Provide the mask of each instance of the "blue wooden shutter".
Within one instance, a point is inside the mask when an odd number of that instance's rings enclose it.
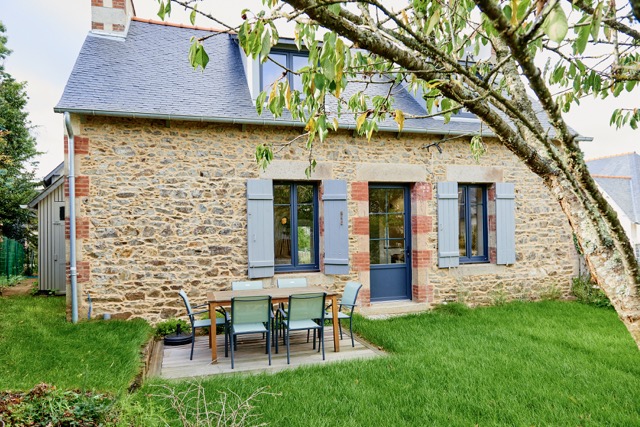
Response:
[[[273,184],[271,180],[247,180],[248,246],[248,278],[252,278],[270,277],[274,275],[274,228],[273,195]]]
[[[497,256],[497,264],[514,264],[516,256],[515,249],[515,197],[514,184],[510,183],[496,183],[496,229],[497,240],[496,244]]]
[[[459,222],[458,197],[458,186],[456,182],[439,182],[437,185],[437,194],[438,206],[437,210],[438,232],[438,264],[439,268],[456,267],[459,265]]]
[[[325,274],[349,274],[349,269],[348,220],[347,197],[347,186],[346,181],[340,180],[323,180],[323,187],[324,231],[324,270]]]

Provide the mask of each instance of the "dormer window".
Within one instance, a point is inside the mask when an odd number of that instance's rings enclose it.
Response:
[[[261,64],[260,85],[262,91],[268,91],[271,86],[276,80],[280,78],[285,70],[282,67],[295,71],[300,69],[308,65],[308,55],[296,51],[278,50],[272,50],[267,61]],[[292,90],[297,90],[302,91],[302,85],[301,76],[289,72],[286,77]]]

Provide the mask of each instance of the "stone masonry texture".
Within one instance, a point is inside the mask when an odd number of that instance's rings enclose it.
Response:
[[[260,143],[285,144],[299,134],[299,130],[281,127],[240,126],[172,121],[91,117],[82,117],[77,139],[84,145],[77,155],[77,176],[83,186],[77,204],[79,222],[82,226],[78,241],[78,260],[83,267],[83,279],[79,291],[81,312],[86,312],[86,294],[91,293],[94,314],[110,313],[115,318],[143,317],[153,323],[185,313],[177,292],[184,288],[196,304],[204,302],[207,290],[229,289],[232,280],[247,280],[246,180],[261,177],[254,158],[255,148]],[[505,182],[516,183],[516,264],[511,266],[488,264],[465,265],[458,268],[440,269],[437,265],[437,209],[436,182],[446,180],[447,165],[477,167],[465,139],[444,143],[442,153],[423,148],[426,142],[437,140],[436,136],[380,133],[368,141],[345,131],[332,134],[323,144],[316,142],[314,155],[319,164],[328,165],[332,178],[347,180],[349,192],[365,190],[356,175],[358,163],[423,165],[427,170],[416,191],[427,210],[414,219],[414,233],[418,233],[412,288],[416,299],[425,300],[432,305],[448,301],[461,301],[471,305],[490,304],[507,299],[538,299],[550,294],[568,295],[571,278],[576,275],[577,260],[569,226],[557,203],[543,185],[541,179],[526,169],[515,156],[495,141],[487,141],[487,152],[480,165],[502,169]],[[367,264],[356,255],[366,251],[358,237],[369,232],[356,203],[349,195],[350,260],[351,274],[342,276],[326,276],[320,272],[293,276],[308,276],[311,284],[341,288],[347,280],[359,280],[358,263]],[[275,155],[277,160],[301,161],[308,158],[303,142],[289,146]],[[360,297],[368,304],[369,284],[365,282]],[[265,279],[265,286],[273,286],[273,279]],[[381,175],[379,182],[392,179]]]

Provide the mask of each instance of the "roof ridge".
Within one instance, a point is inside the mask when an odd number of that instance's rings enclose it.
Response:
[[[175,23],[155,20],[142,18],[136,16],[132,16],[130,20],[134,21],[156,25],[161,25],[181,28],[212,32],[223,33],[235,34],[234,31],[227,30],[211,27],[204,27],[191,25],[187,25],[180,23]]]
[[[634,151],[632,152],[628,152],[603,156],[596,157],[583,160],[586,162],[611,158],[620,157],[626,156],[634,154],[638,154]]]
[[[592,174],[592,177],[595,178],[600,178],[619,179],[626,179],[630,180],[633,178],[630,176],[624,176],[606,175],[596,174]]]

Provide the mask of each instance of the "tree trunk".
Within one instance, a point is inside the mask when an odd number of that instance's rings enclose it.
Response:
[[[528,53],[517,43],[505,43],[510,48],[501,55],[512,55],[530,82],[536,83],[534,88],[558,134],[555,140],[539,133],[540,122],[531,123],[536,111],[525,103],[520,103],[518,108],[529,110],[524,115],[516,116],[513,108],[507,108],[503,100],[496,98],[493,107],[505,106],[502,112],[509,116],[509,121],[498,115],[487,102],[475,100],[474,96],[460,86],[451,82],[445,82],[439,87],[446,96],[462,103],[465,107],[484,121],[506,147],[516,155],[534,173],[542,178],[563,209],[582,249],[592,276],[607,295],[638,346],[640,347],[640,298],[638,294],[638,266],[630,244],[615,213],[599,192],[587,169],[574,137],[570,134],[558,108]],[[422,73],[420,77],[433,75],[433,63],[425,60],[422,52],[414,51],[405,44],[402,49],[370,28],[365,28],[350,12],[343,10],[339,16],[332,14],[323,3],[316,0],[283,0],[298,10],[304,10],[311,18],[365,49],[416,73]],[[523,84],[513,66],[514,85]],[[505,20],[500,9],[495,10],[496,19]],[[514,122],[518,124],[516,132],[510,125]],[[497,7],[494,3],[484,2],[489,7]],[[501,32],[501,37],[507,37],[506,32]]]

